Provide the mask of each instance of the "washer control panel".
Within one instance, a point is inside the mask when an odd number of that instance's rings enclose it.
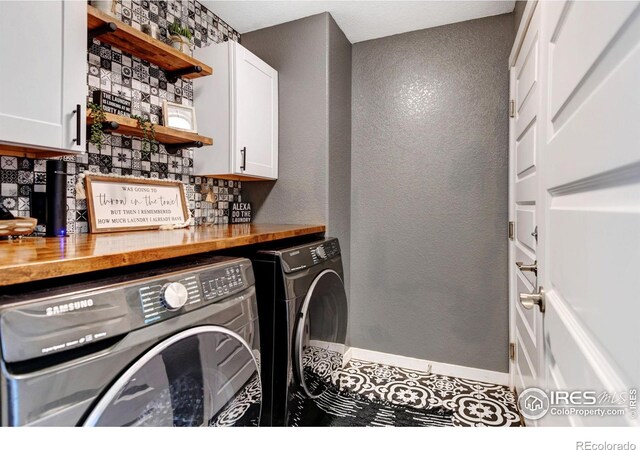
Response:
[[[172,311],[176,311],[180,309],[185,305],[190,305],[202,302],[202,298],[198,284],[198,275],[190,275],[175,281],[167,282],[160,280],[156,283],[143,286],[138,289],[145,324],[166,318]]]
[[[2,348],[2,359],[7,362],[23,361],[76,348],[127,333],[205,307],[210,303],[224,301],[240,295],[255,295],[255,291],[248,291],[256,282],[249,259],[206,255],[180,259],[172,263],[161,263],[141,271],[120,271],[108,277],[101,277],[90,282],[82,281],[72,284],[44,288],[39,291],[27,289],[2,297],[5,303],[0,303],[0,344]]]
[[[200,273],[200,279],[203,295],[205,301],[216,301],[233,292],[243,289],[245,285],[240,266],[236,265],[216,270]]]
[[[138,289],[145,324],[164,319],[184,308],[190,309],[191,305],[196,306],[200,303],[220,301],[227,296],[245,288],[242,272],[240,265],[230,265],[225,267],[202,271],[176,280],[159,280],[155,283],[143,286]]]

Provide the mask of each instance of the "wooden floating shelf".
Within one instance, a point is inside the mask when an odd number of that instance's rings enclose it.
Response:
[[[195,66],[200,66],[202,70],[198,72],[194,72],[180,75],[184,78],[190,79],[213,75],[213,69],[200,61],[160,41],[89,5],[88,10],[88,28],[89,32],[102,29],[110,22],[117,24],[117,31],[107,32],[96,37],[101,42],[112,45],[127,53],[131,54],[156,65],[167,72],[186,71]]]
[[[155,136],[157,141],[164,144],[186,144],[199,141],[206,145],[213,145],[213,139],[209,137],[199,135],[199,134],[171,128],[159,125],[155,125]],[[138,123],[136,119],[117,115],[109,113],[105,113],[105,121],[118,123],[119,127],[112,132],[130,136],[143,137],[143,131],[138,127]],[[89,111],[87,113],[87,125],[94,123]]]

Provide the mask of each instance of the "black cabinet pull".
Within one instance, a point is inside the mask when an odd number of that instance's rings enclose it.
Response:
[[[78,145],[81,145],[81,106],[82,105],[78,104],[75,111],[74,112],[76,115],[76,138],[72,140]]]
[[[246,147],[244,147],[241,149],[242,157],[242,164],[240,167],[240,168],[242,171],[246,170]]]

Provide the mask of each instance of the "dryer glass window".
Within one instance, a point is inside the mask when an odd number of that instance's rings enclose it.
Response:
[[[86,421],[86,425],[109,426],[258,426],[262,399],[258,365],[253,351],[242,337],[221,327],[213,326],[203,326],[184,331],[159,344],[141,357],[104,395]]]
[[[348,311],[346,294],[342,280],[334,270],[325,270],[319,274],[313,282],[303,302],[298,319],[294,351],[295,363],[299,380],[306,394],[312,398],[320,395],[330,383],[336,383],[337,372],[342,366],[342,360],[345,348]]]

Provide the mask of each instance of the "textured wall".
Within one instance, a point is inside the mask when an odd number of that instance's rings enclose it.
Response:
[[[325,13],[245,34],[243,34],[242,44],[277,70],[279,75],[279,178],[277,182],[261,182],[243,183],[244,199],[253,202],[254,221],[261,223],[325,223],[329,234],[339,238],[343,249],[343,259],[348,287],[350,231],[351,90],[351,45],[330,15]]]
[[[351,86],[352,48],[351,44],[331,16],[329,15],[329,126],[329,168],[328,191],[329,198],[328,225],[329,234],[339,237],[342,249],[342,255],[345,274],[345,286],[348,294],[350,278],[351,199]]]
[[[514,36],[512,13],[398,35],[353,45],[352,151],[352,235],[350,336],[353,346],[402,355],[491,370],[507,372],[508,318],[507,242],[506,235],[508,197],[508,57]]]

